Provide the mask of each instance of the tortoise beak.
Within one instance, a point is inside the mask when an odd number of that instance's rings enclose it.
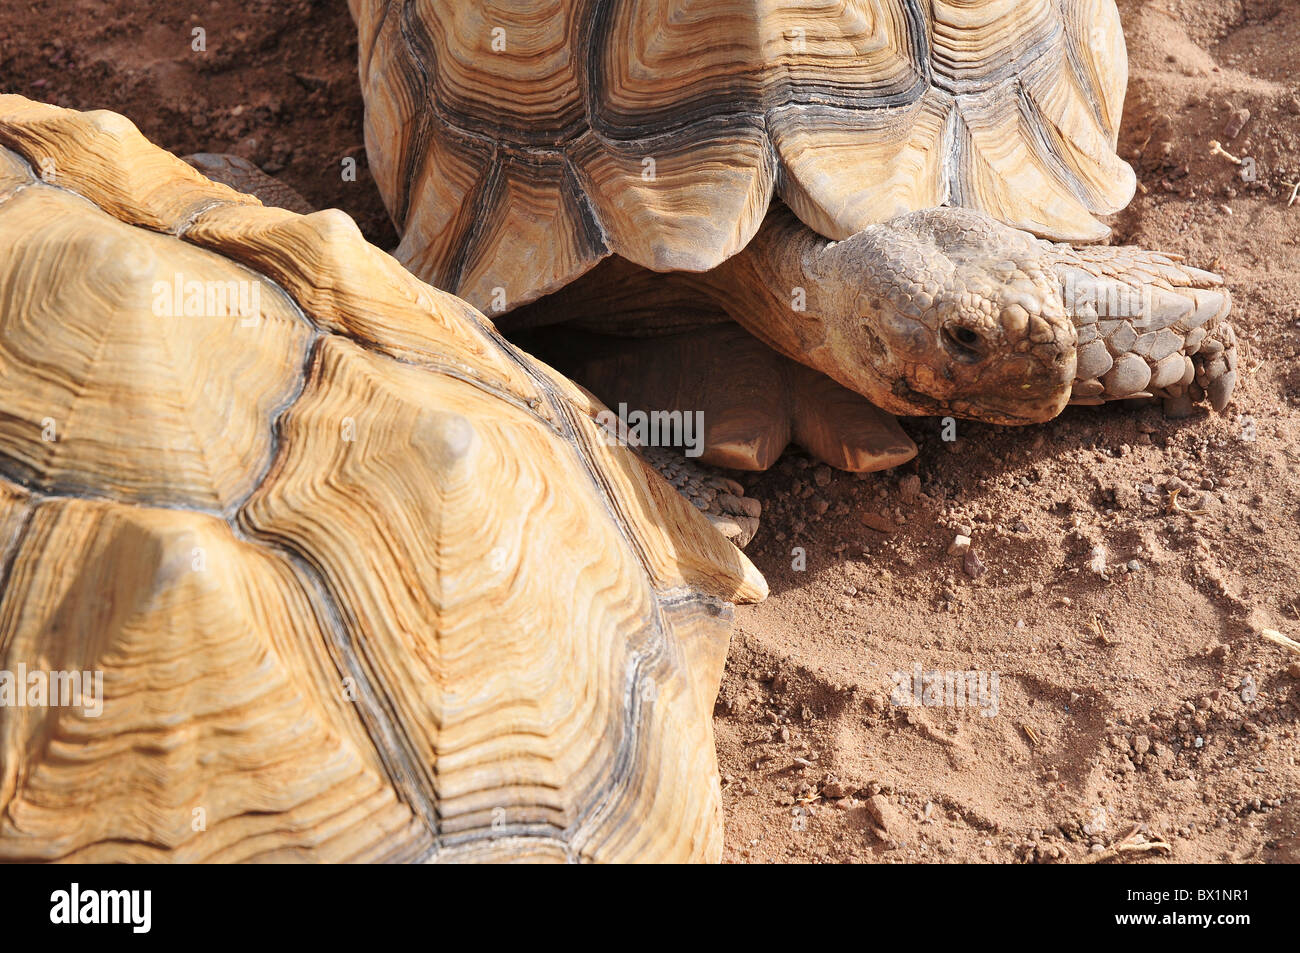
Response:
[[[1072,343],[1053,354],[1017,354],[998,362],[983,375],[974,391],[978,396],[972,403],[977,409],[973,415],[992,422],[1013,425],[1040,423],[1053,419],[1062,412],[1070,399],[1077,363],[1076,350]]]

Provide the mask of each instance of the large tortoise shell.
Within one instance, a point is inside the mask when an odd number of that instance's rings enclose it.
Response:
[[[470,306],[411,277],[339,212],[294,215],[215,184],[145,140],[128,120],[109,112],[81,113],[0,96],[0,513],[0,859],[152,860],[550,858],[560,860],[717,860],[721,851],[718,782],[710,719],[730,630],[730,601],[761,598],[765,584],[749,562],[629,449],[609,445],[590,416],[600,408],[569,382],[506,344]]]
[[[358,26],[368,154],[376,180],[403,237],[397,256],[416,274],[491,313],[526,303],[571,281],[612,253],[653,270],[708,271],[749,243],[775,195],[817,232],[837,240],[905,211],[950,204],[983,210],[1003,222],[1055,240],[1096,240],[1109,232],[1093,215],[1115,212],[1131,199],[1136,178],[1115,151],[1127,78],[1126,51],[1114,0],[850,0],[840,3],[733,0],[437,0],[349,0]]]

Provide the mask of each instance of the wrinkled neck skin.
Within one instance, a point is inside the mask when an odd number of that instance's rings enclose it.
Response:
[[[750,333],[784,355],[824,373],[842,385],[867,397],[877,406],[894,413],[923,413],[910,402],[900,403],[894,392],[894,383],[880,372],[890,361],[883,342],[871,332],[868,321],[860,330],[829,316],[856,313],[858,292],[835,274],[827,252],[832,243],[799,221],[788,209],[778,206],[770,212],[757,234],[745,248],[706,276],[717,304]],[[862,359],[845,360],[843,355],[853,355]]]

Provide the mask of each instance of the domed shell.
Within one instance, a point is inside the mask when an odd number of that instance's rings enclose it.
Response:
[[[592,417],[601,409],[568,381],[506,344],[474,309],[410,276],[334,210],[300,217],[217,185],[143,139],[130,121],[109,112],[78,113],[3,95],[0,104],[0,439],[0,859],[104,861],[377,860],[718,860],[721,850],[720,797],[710,718],[730,631],[731,602],[761,598],[766,587],[754,567],[630,450],[607,444]]]
[[[1118,211],[1132,198],[1135,176],[1115,152],[1127,73],[1125,46],[1114,0],[851,0],[836,5],[725,3],[708,0],[559,0],[526,4],[452,0],[417,5],[388,0],[349,0],[359,33],[368,161],[403,239],[396,256],[416,274],[491,313],[519,306],[566,284],[612,253],[653,270],[707,271],[747,245],[776,194],[808,225],[835,240],[906,211],[948,204],[980,209],[1004,222],[1056,240],[1096,240],[1109,232],[1093,215]]]

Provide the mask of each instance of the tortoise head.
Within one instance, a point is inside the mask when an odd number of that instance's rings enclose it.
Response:
[[[824,281],[838,283],[841,293],[828,295],[820,315],[834,326],[827,331],[827,346],[836,352],[836,378],[891,413],[949,415],[1011,425],[1041,422],[1055,417],[1068,402],[1076,370],[1076,331],[1066,312],[1046,243],[980,213],[958,208],[940,208],[906,214],[825,247],[817,262]]]

